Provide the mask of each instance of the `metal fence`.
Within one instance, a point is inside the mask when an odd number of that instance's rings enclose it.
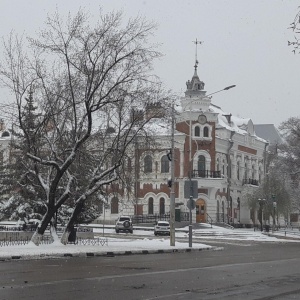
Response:
[[[31,232],[36,230],[37,226],[26,225],[28,226],[24,227],[26,226],[0,226],[0,231],[29,231]]]
[[[108,246],[108,239],[104,237],[100,237],[98,238],[90,239],[80,238],[76,238],[74,242],[69,242],[69,244],[79,245],[86,246]],[[17,246],[26,245],[32,240],[29,238],[19,238],[17,239],[9,238],[7,239],[1,239],[0,242],[0,247],[9,246]],[[50,236],[43,236],[43,237],[40,243],[43,244],[50,244],[54,242],[53,238]]]
[[[146,223],[155,223],[158,221],[170,221],[170,214],[153,214],[149,215],[135,215],[131,216],[131,217],[133,224]],[[189,221],[189,212],[180,212],[180,221]]]
[[[31,238],[27,237],[23,238],[17,237],[19,238],[11,237],[9,238],[5,238],[0,240],[0,247],[7,246],[17,246],[24,245],[28,244],[31,240]],[[50,236],[43,236],[40,243],[43,244],[49,244],[53,243],[54,239]]]
[[[77,238],[74,244],[79,245],[80,245],[87,246],[85,245],[92,246],[108,246],[108,239],[104,237],[100,237],[92,239]]]
[[[150,215],[135,215],[131,216],[132,221],[134,224],[145,223],[154,223],[157,221],[163,220],[164,221],[169,221],[170,219],[170,214],[152,214]]]

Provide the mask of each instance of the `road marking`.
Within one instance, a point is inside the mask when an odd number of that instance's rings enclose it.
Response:
[[[214,269],[222,269],[230,267],[242,266],[253,265],[253,262],[249,262],[247,263],[240,263],[226,264],[215,266],[197,267],[177,269],[161,271],[153,271],[129,274],[111,275],[103,276],[99,277],[83,278],[77,278],[61,280],[48,282],[34,283],[26,283],[26,287],[35,287],[51,285],[67,283],[68,282],[83,281],[81,280],[92,281],[96,281],[111,280],[120,278],[124,279],[125,278],[135,277],[148,276],[164,274],[169,274],[181,272],[183,273],[186,272],[203,270]],[[294,259],[274,260],[272,261],[256,262],[256,264],[261,265],[273,263],[281,263],[295,261],[299,261],[299,258],[292,258]],[[24,288],[24,284],[20,284],[18,285],[14,285],[2,286],[2,288]]]

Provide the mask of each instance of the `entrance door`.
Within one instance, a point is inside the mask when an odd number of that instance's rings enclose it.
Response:
[[[206,205],[204,200],[202,199],[200,199],[196,201],[196,222],[199,223],[206,223]]]

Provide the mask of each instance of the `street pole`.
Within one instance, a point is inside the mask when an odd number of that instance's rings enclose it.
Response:
[[[103,236],[104,238],[105,230],[105,204],[103,200]]]
[[[261,201],[261,233],[263,230],[263,204]]]
[[[259,227],[261,227],[261,231],[263,231],[263,207],[266,201],[266,199],[258,199],[258,201],[260,208],[260,222],[261,226]]]
[[[275,199],[275,195],[273,193],[272,197],[273,203],[273,219],[272,232],[274,232],[276,224],[276,210],[277,204]]]
[[[191,104],[190,102],[190,107],[189,134],[189,173],[190,191],[190,196],[189,215],[189,247],[192,248],[192,206],[193,196],[192,177],[193,166],[192,161],[192,129],[191,110]]]
[[[170,246],[175,246],[175,166],[174,145],[174,140],[175,122],[174,101],[172,103],[172,116],[171,143],[171,181],[170,202]]]

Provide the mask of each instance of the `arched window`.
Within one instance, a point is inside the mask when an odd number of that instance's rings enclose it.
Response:
[[[225,175],[225,162],[223,159],[222,170],[222,174]]]
[[[5,131],[2,133],[2,137],[9,137],[10,136],[9,132]]]
[[[203,136],[205,137],[209,137],[209,131],[208,127],[204,127],[203,132]]]
[[[148,201],[148,214],[153,214],[154,209],[152,208],[154,208],[153,205],[154,201],[152,197],[150,197]]]
[[[117,214],[119,213],[118,206],[118,199],[117,197],[113,197],[111,200],[111,214]]]
[[[205,177],[206,170],[204,169],[206,169],[205,160],[205,156],[201,155],[199,155],[198,158],[198,173],[199,177]]]
[[[254,165],[252,165],[252,179],[256,178],[255,177],[255,172]]]
[[[164,155],[163,157],[162,155],[161,162],[161,173],[169,173],[169,160],[167,156],[168,155]]]
[[[160,202],[159,200],[160,206],[160,215],[166,214],[165,213],[165,199],[164,198],[160,198]]]
[[[151,173],[152,171],[152,157],[149,155],[147,155],[144,159],[144,172],[147,173]]]
[[[195,135],[196,137],[200,137],[200,130],[199,126],[196,126],[195,129]]]
[[[240,163],[238,160],[237,165],[237,179],[240,180]]]

